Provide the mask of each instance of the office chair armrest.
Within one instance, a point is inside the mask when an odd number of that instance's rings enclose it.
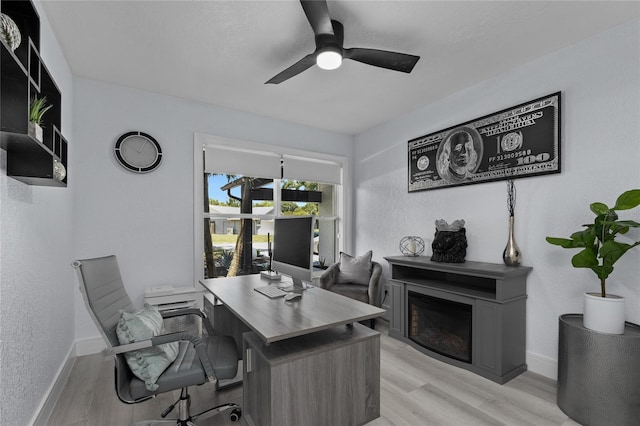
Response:
[[[155,336],[150,339],[143,340],[126,344],[122,344],[117,346],[112,346],[104,349],[103,352],[106,355],[116,355],[139,350],[142,349],[176,341],[194,341],[194,339],[201,340],[199,337],[183,332],[175,332],[177,333],[172,333]]]
[[[340,270],[339,269],[339,263],[334,263],[325,270],[320,277],[319,280],[320,287],[324,289],[329,289],[336,283],[338,274]]]
[[[369,303],[374,306],[379,307],[381,306],[380,296],[380,289],[382,272],[382,268],[380,264],[376,262],[372,262],[372,274],[370,278],[368,292],[369,299]]]
[[[207,331],[207,334],[212,335],[215,333],[213,327],[209,321],[207,316],[205,312],[197,308],[180,308],[178,309],[164,311],[160,312],[163,318],[163,319],[168,318],[187,315],[198,315],[203,319],[203,323]]]
[[[107,355],[115,355],[138,350],[150,347],[178,341],[190,341],[194,346],[197,355],[202,365],[209,382],[214,383],[217,381],[213,367],[207,353],[207,348],[200,337],[187,333],[173,333],[155,336],[150,339],[112,347],[105,349],[104,352]]]
[[[190,341],[193,345],[207,377],[208,381],[212,383],[216,383],[217,379],[211,362],[209,358],[206,346],[200,337],[187,333],[172,333],[168,334],[160,335],[151,338],[152,345],[156,346],[176,341]]]
[[[136,342],[116,346],[106,347],[102,352],[106,355],[116,355],[128,352],[135,351],[153,346],[152,340],[145,340]]]

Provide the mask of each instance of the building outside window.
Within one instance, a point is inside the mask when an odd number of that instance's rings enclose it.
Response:
[[[342,209],[339,196],[342,192],[342,164],[324,159],[301,156],[300,152],[296,152],[296,156],[269,152],[239,150],[226,146],[207,145],[204,150],[203,197],[202,226],[202,269],[199,275],[205,278],[213,278],[253,274],[269,269],[269,241],[273,241],[273,226],[275,217],[286,215],[313,215],[317,218],[314,235],[314,268],[318,274],[336,260],[341,248],[340,234]],[[254,169],[251,164],[258,164]],[[271,168],[263,166],[271,164]]]

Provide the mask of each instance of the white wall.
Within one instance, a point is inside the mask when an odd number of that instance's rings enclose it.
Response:
[[[73,211],[71,202],[75,180],[74,169],[70,170],[68,188],[30,186],[6,176],[7,151],[0,150],[0,399],[0,425],[24,425],[28,423],[46,396],[68,354],[74,340],[73,304],[74,296],[73,273],[70,262]],[[77,142],[73,133],[72,110],[73,89],[71,73],[39,4],[36,3],[41,25],[41,53],[45,63],[62,93],[62,131],[71,146]]]
[[[76,137],[74,170],[78,193],[75,199],[76,221],[74,225],[74,252],[77,259],[116,253],[127,289],[135,304],[141,306],[145,287],[164,284],[194,285],[193,176],[193,148],[194,132],[313,151],[352,158],[353,140],[351,136],[339,135],[256,115],[84,79],[76,78],[75,83],[75,109]],[[113,145],[121,133],[139,129],[153,135],[163,148],[163,162],[155,172],[142,175],[127,172],[117,164],[112,152]],[[76,291],[76,340],[97,336],[97,332],[86,312],[80,294]]]
[[[355,156],[356,215],[355,230],[357,252],[373,249],[374,256],[384,264],[388,275],[388,267],[382,256],[399,255],[398,244],[404,235],[419,235],[427,241],[429,255],[436,219],[465,219],[468,242],[467,260],[501,263],[501,255],[507,240],[508,220],[505,182],[496,182],[407,194],[407,141],[411,139],[558,91],[562,91],[562,174],[517,179],[516,239],[524,255],[523,263],[534,268],[528,279],[527,324],[527,346],[529,369],[554,377],[557,357],[558,316],[563,313],[582,312],[582,292],[599,289],[599,282],[591,271],[572,268],[569,262],[574,252],[549,245],[544,236],[568,236],[582,224],[594,220],[588,207],[591,202],[600,201],[613,205],[617,196],[627,189],[640,188],[640,23],[634,21],[528,64],[434,103],[356,137]],[[627,320],[640,323],[640,249],[620,261],[608,282],[610,291],[627,297]],[[631,217],[639,218],[637,210]]]

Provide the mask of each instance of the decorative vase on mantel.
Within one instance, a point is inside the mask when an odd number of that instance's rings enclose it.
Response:
[[[514,235],[514,216],[509,216],[509,234],[508,241],[503,253],[503,260],[506,266],[519,266],[522,261],[522,254],[515,240]]]

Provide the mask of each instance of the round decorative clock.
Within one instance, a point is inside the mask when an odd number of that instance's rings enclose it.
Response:
[[[160,145],[153,137],[146,133],[138,131],[134,131],[126,133],[119,137],[114,147],[115,155],[119,163],[127,170],[138,173],[145,173],[153,171],[160,165],[162,158],[162,150]]]

